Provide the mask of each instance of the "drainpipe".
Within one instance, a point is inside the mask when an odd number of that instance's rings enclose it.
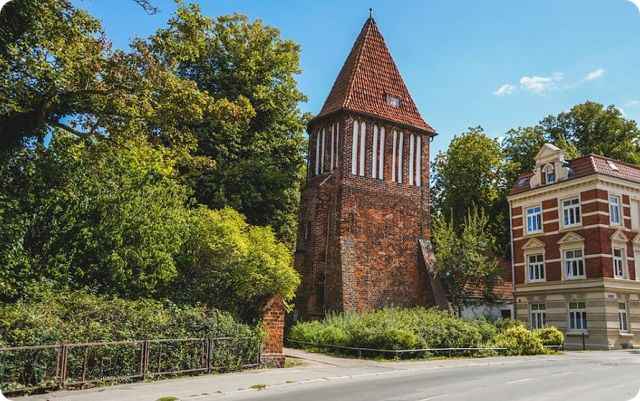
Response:
[[[508,201],[509,213],[509,225],[510,237],[511,259],[512,283],[512,290],[514,295],[513,314],[514,319],[517,319],[517,310],[516,303],[517,305],[517,300],[515,296],[516,285],[515,268],[515,258],[513,238],[512,215],[512,205],[511,201]]]

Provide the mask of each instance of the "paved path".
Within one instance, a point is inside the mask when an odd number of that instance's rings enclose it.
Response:
[[[221,375],[191,377],[148,383],[125,385],[83,391],[63,392],[19,398],[15,401],[155,401],[164,396],[174,396],[183,401],[227,401],[253,400],[276,401],[483,401],[549,401],[553,400],[606,401],[628,401],[634,399],[640,388],[640,353],[627,351],[572,353],[550,356],[391,362],[382,362],[330,357],[288,349],[288,354],[305,359],[305,364],[296,368],[260,370]]]

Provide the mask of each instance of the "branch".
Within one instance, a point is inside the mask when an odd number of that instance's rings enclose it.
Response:
[[[155,6],[148,0],[134,0],[137,4],[141,6],[149,15],[153,15],[158,13],[159,9]]]
[[[65,124],[61,123],[57,121],[53,121],[55,122],[51,122],[51,125],[65,130],[77,136],[81,137],[85,137],[93,133],[89,132],[85,132],[79,131]]]

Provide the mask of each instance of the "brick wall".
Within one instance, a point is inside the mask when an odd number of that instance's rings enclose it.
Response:
[[[300,227],[296,257],[296,264],[303,282],[298,292],[296,308],[302,318],[318,318],[328,311],[365,310],[391,305],[413,306],[432,303],[425,270],[421,258],[418,239],[429,238],[429,138],[423,135],[421,141],[422,160],[421,165],[421,187],[409,185],[409,131],[371,118],[366,119],[365,176],[352,176],[351,171],[353,120],[363,121],[363,117],[343,113],[318,122],[310,128],[310,167],[315,168],[315,132],[339,122],[338,168],[315,177],[311,171],[301,201]],[[383,179],[372,178],[373,124],[385,128]],[[405,132],[403,152],[403,184],[392,182],[393,134],[394,128]],[[325,168],[330,163],[325,152]]]
[[[281,297],[277,296],[268,301],[263,310],[262,323],[265,336],[263,343],[261,357],[262,363],[279,367],[284,367],[284,361],[285,359],[283,351],[285,316],[284,304]]]

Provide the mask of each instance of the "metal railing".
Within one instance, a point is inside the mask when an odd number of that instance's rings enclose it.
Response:
[[[0,348],[0,387],[4,393],[23,393],[46,390],[83,387],[87,385],[111,382],[128,382],[169,375],[208,373],[237,370],[260,366],[261,343],[257,338],[216,337],[214,338],[190,338],[97,342]]]

